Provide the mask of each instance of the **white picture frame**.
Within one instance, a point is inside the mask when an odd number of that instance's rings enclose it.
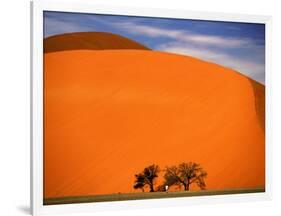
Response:
[[[155,207],[182,206],[200,204],[208,204],[265,200],[271,199],[272,195],[272,186],[271,181],[272,177],[272,153],[271,120],[272,122],[271,105],[271,41],[271,17],[267,16],[220,13],[197,12],[182,10],[177,10],[128,7],[120,7],[96,4],[91,1],[46,0],[42,1],[38,0],[34,0],[31,4],[31,8],[32,18],[31,22],[32,26],[31,39],[31,64],[32,68],[31,75],[31,96],[32,100],[31,109],[31,202],[32,215],[40,215],[52,213],[64,213],[110,211],[130,209],[135,209]],[[176,198],[157,199],[129,201],[104,202],[94,203],[52,205],[44,206],[43,203],[43,11],[79,12],[84,13],[94,13],[116,15],[124,15],[175,18],[180,18],[198,20],[227,21],[254,23],[265,24],[266,28],[266,188],[264,193],[235,194],[231,195],[222,195]]]

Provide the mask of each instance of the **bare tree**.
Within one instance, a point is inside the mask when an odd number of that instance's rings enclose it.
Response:
[[[155,190],[154,191],[155,178],[157,178],[160,171],[159,166],[154,164],[144,168],[144,170],[140,173],[135,175],[135,180],[134,189],[142,189],[143,192],[146,185],[148,185],[150,189],[150,192],[154,192]]]
[[[189,190],[191,184],[195,184],[202,189],[202,190],[206,188],[206,185],[204,180],[207,176],[207,172],[203,170],[203,169],[199,164],[192,162],[184,163],[186,162],[179,164],[179,166],[176,166],[166,167],[164,178],[165,180],[165,184],[170,186],[173,185],[182,185],[184,186],[184,190]]]

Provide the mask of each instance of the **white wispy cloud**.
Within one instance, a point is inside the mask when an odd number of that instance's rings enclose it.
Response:
[[[140,34],[152,37],[164,37],[180,41],[196,43],[198,45],[202,46],[206,45],[211,46],[230,47],[242,47],[252,45],[253,41],[247,38],[230,38],[218,36],[207,35],[199,34],[189,31],[177,30],[165,29],[147,25],[139,24],[132,22],[124,22],[122,23],[117,23],[115,24],[120,26],[120,27],[129,31],[131,31],[131,33]]]

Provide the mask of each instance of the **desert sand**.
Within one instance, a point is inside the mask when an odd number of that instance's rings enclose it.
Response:
[[[200,163],[208,174],[206,181],[207,189],[227,189],[265,187],[265,157],[264,104],[265,90],[264,86],[230,69],[191,57],[142,49],[115,49],[95,50],[67,49],[57,52],[53,51],[44,53],[44,198],[55,197],[138,192],[142,191],[133,189],[134,175],[140,172],[147,165],[158,164],[162,169],[166,166],[191,161]],[[197,186],[191,186],[191,190],[198,190]],[[157,185],[162,181],[161,177],[157,181]]]
[[[44,40],[44,53],[54,52],[68,50],[79,50],[83,49],[90,50],[125,49],[133,49],[150,50],[147,47],[134,41],[122,36],[105,32],[75,32],[73,33],[68,33],[57,35],[51,36],[45,39]]]

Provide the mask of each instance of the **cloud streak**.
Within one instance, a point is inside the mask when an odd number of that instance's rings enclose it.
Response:
[[[196,44],[201,46],[203,45],[224,47],[228,47],[233,48],[252,45],[252,40],[251,40],[247,38],[225,38],[227,37],[209,35],[197,34],[191,31],[175,30],[159,28],[157,27],[128,22],[118,24],[118,23],[115,24],[128,31],[132,31],[132,33],[136,34],[140,34],[152,37],[164,37],[180,41],[196,43]]]

